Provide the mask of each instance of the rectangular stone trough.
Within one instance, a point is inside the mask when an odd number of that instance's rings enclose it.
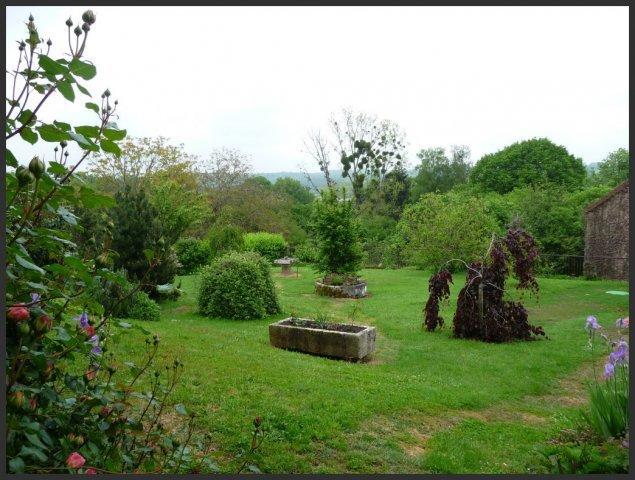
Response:
[[[278,348],[293,350],[316,355],[355,361],[364,359],[373,353],[375,349],[376,332],[374,327],[348,324],[330,323],[319,323],[313,320],[296,318],[288,318],[269,325],[269,333],[271,345]]]

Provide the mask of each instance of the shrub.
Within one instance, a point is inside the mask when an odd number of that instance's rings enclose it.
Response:
[[[310,240],[296,246],[293,254],[295,258],[299,261],[303,263],[314,263],[317,258],[317,249],[314,244]]]
[[[279,313],[280,309],[268,262],[261,256],[254,252],[239,253],[233,252],[224,255],[202,270],[198,302],[200,313],[207,316],[234,319],[257,319],[269,314]]]
[[[119,154],[117,142],[127,134],[115,125],[117,106],[108,89],[101,96],[101,106],[88,102],[85,106],[96,113],[96,124],[75,126],[59,121],[47,123],[49,116],[41,108],[51,96],[71,100],[81,93],[91,97],[86,88],[78,86],[96,75],[96,67],[82,58],[89,32],[94,30],[95,14],[86,10],[77,29],[77,45],[64,55],[49,53],[51,43],[41,40],[32,15],[26,24],[28,30],[16,51],[24,61],[11,79],[17,86],[8,102],[4,134],[13,146],[20,138],[34,144],[41,140],[57,143],[49,168],[36,156],[27,166],[20,165],[10,149],[6,149],[6,252],[5,275],[6,296],[5,419],[6,471],[10,473],[65,473],[210,472],[216,468],[209,454],[211,446],[194,431],[195,414],[178,405],[176,412],[185,415],[181,428],[165,430],[166,417],[172,413],[173,399],[171,395],[182,376],[183,366],[177,358],[167,366],[155,363],[160,342],[157,336],[147,338],[140,365],[114,355],[119,350],[110,346],[133,328],[149,334],[144,328],[112,320],[112,311],[105,308],[91,295],[106,279],[124,287],[125,279],[110,269],[107,262],[80,254],[71,239],[79,233],[75,212],[80,208],[112,208],[113,199],[94,190],[74,173],[92,152]],[[31,252],[47,252],[45,260],[34,258]],[[33,87],[25,98],[15,94],[26,91],[25,82]],[[63,155],[67,147],[73,152],[73,156]],[[133,342],[134,336],[126,335],[126,341]],[[150,249],[147,257],[155,257]]]
[[[355,220],[352,202],[344,197],[341,201],[334,190],[330,189],[322,192],[321,197],[314,205],[312,229],[318,249],[315,267],[318,272],[326,274],[332,273],[349,274],[355,274],[361,265],[362,255],[358,234],[358,226]]]
[[[538,254],[533,238],[521,229],[510,229],[504,238],[493,237],[488,251],[489,259],[484,261],[473,261],[469,265],[460,260],[467,269],[466,284],[459,293],[453,323],[454,336],[460,338],[472,338],[490,342],[503,342],[515,340],[529,340],[538,335],[546,335],[541,327],[529,325],[527,312],[521,303],[504,300],[506,280],[512,268],[518,280],[517,289],[528,290],[533,293],[538,293],[538,285],[534,276],[533,265]],[[452,275],[446,270],[442,270],[430,279],[429,286],[430,296],[425,308],[425,323],[429,331],[443,324],[442,320],[438,315],[438,303],[449,296],[449,285],[452,281]]]
[[[287,248],[287,244],[282,235],[278,234],[263,232],[259,232],[255,233],[248,233],[244,235],[244,250],[256,252],[271,262],[286,255]]]
[[[160,308],[158,304],[148,296],[147,292],[137,291],[132,297],[129,308],[127,312],[127,317],[130,318],[147,321],[158,321],[160,318]]]
[[[482,201],[474,196],[451,194],[423,194],[418,202],[406,208],[398,225],[398,231],[404,246],[404,254],[410,263],[420,268],[440,269],[446,261],[452,258],[473,258],[481,255],[486,248],[493,233],[499,230],[496,220],[488,213]]]
[[[180,265],[179,274],[184,275],[195,273],[198,269],[209,261],[210,257],[209,244],[205,241],[192,238],[187,238],[181,239],[175,244],[175,249]]]
[[[214,227],[210,230],[208,237],[209,248],[211,257],[215,258],[232,251],[242,251],[244,243],[243,232],[241,228],[231,225],[224,225],[226,226]]]

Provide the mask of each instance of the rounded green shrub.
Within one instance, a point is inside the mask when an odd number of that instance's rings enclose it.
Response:
[[[268,314],[278,313],[280,308],[268,262],[260,255],[254,252],[246,252],[242,253],[232,252],[220,257],[202,270],[198,302],[200,313],[207,316],[241,320],[262,318]]]
[[[265,232],[257,232],[255,233],[247,233],[244,237],[244,249],[247,251],[257,252],[271,262],[286,255],[287,244],[284,238],[281,234],[277,234]]]
[[[212,258],[219,257],[228,252],[235,251],[242,251],[244,242],[243,235],[243,230],[239,227],[231,225],[225,225],[223,226],[215,227],[210,230],[208,237],[209,250]]]
[[[176,253],[181,266],[179,270],[179,274],[186,275],[194,273],[202,266],[208,263],[210,256],[209,245],[206,241],[193,238],[186,238],[178,240],[175,246]]]
[[[148,296],[147,292],[139,291],[134,294],[126,315],[129,318],[147,321],[158,321],[160,318],[160,308],[158,304]]]

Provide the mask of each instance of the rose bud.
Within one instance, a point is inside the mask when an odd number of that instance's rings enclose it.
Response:
[[[112,411],[112,409],[106,406],[103,406],[100,410],[99,414],[100,416],[105,417],[109,416]]]
[[[45,165],[43,161],[39,159],[40,158],[36,156],[34,157],[33,157],[29,164],[29,170],[37,180],[40,178],[45,169]]]
[[[82,20],[88,24],[90,25],[94,24],[96,20],[96,16],[92,10],[86,10],[82,15]]]
[[[67,142],[63,140],[60,143],[61,147],[64,148],[67,146]]]
[[[89,468],[87,469],[86,469],[84,473],[87,474],[95,474],[98,472],[93,468]]]
[[[67,466],[70,468],[77,469],[83,466],[85,462],[85,458],[77,452],[72,452],[68,457],[66,461]]]
[[[9,396],[9,400],[10,404],[19,409],[23,408],[25,404],[25,397],[24,393],[20,390],[17,390],[12,392]]]
[[[28,308],[22,304],[18,304],[20,305],[13,306],[8,309],[7,318],[12,319],[15,323],[19,323],[29,319],[30,315]]]
[[[52,320],[49,316],[45,315],[40,315],[37,319],[35,323],[35,328],[36,332],[43,333],[45,333],[51,330],[52,326]]]
[[[84,331],[87,336],[91,337],[95,335],[95,330],[94,326],[90,325],[87,326],[83,328]]]
[[[21,165],[16,168],[16,172],[15,172],[18,182],[20,186],[25,186],[34,181],[35,177],[33,175],[28,169]]]
[[[84,23],[82,26],[82,30],[85,32],[88,32],[90,29],[90,25],[88,23]]]
[[[52,45],[52,41],[49,39],[48,38],[47,42],[46,42],[49,47]]]
[[[65,24],[70,28],[73,24],[72,19],[70,17],[66,20]]]
[[[76,36],[80,36],[82,32],[82,29],[78,26],[76,26],[74,30],[73,30]]]
[[[109,89],[106,89],[104,92],[104,96],[107,97],[109,97],[111,95],[111,91],[110,93]]]
[[[37,399],[34,397],[33,397],[29,399],[29,406],[30,410],[35,411],[37,407]]]
[[[19,324],[18,329],[21,335],[23,336],[27,336],[30,332],[30,327],[27,322],[23,322]]]

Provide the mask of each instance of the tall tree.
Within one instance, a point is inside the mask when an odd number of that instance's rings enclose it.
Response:
[[[630,159],[629,150],[622,148],[620,148],[608,154],[608,155],[598,166],[597,170],[592,177],[592,183],[597,184],[602,184],[612,186],[616,186],[629,178],[629,163]]]
[[[456,185],[466,183],[468,179],[471,166],[469,162],[470,156],[470,149],[466,146],[452,146],[449,159],[446,153],[445,149],[441,147],[420,150],[417,155],[421,163],[416,168],[416,174],[412,182],[412,188],[411,192],[414,202],[422,195],[426,193],[444,193],[450,190]]]
[[[574,189],[582,185],[586,177],[586,170],[581,159],[570,154],[565,147],[557,145],[546,138],[535,138],[512,144],[495,153],[483,156],[476,164],[470,174],[470,182],[484,191],[493,191],[501,193],[507,193],[518,187],[549,184],[559,185],[569,189]]]
[[[168,138],[160,136],[155,138],[147,137],[126,139],[121,146],[121,156],[105,153],[93,159],[90,169],[90,173],[97,177],[97,184],[101,190],[113,194],[127,185],[136,190],[147,185],[147,184],[157,172],[171,170],[171,178],[175,179],[179,176],[187,175],[197,158],[186,153],[182,144],[178,145],[170,144]]]
[[[380,183],[388,172],[402,164],[405,145],[405,136],[398,124],[389,120],[378,120],[375,116],[362,113],[356,113],[348,109],[343,109],[339,115],[332,115],[329,121],[329,137],[324,136],[320,133],[312,134],[307,144],[309,152],[317,162],[327,181],[328,187],[333,187],[334,183],[330,173],[330,166],[334,163],[332,158],[337,158],[342,169],[342,177],[348,179],[356,207],[362,203],[366,182],[374,178]]]

